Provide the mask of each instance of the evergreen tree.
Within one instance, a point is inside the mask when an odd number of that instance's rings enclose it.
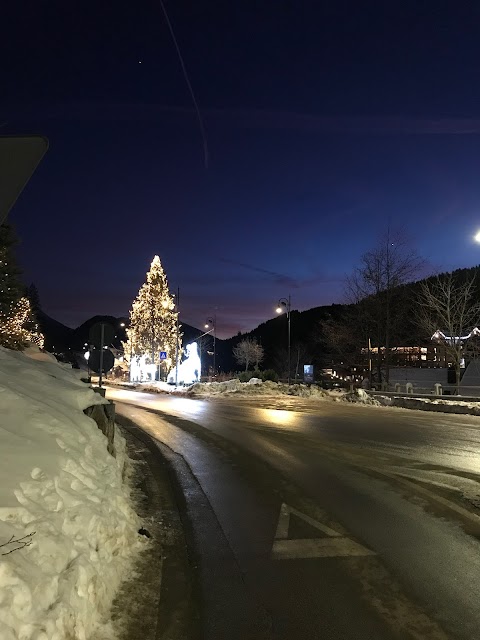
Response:
[[[23,289],[20,279],[20,272],[15,262],[14,249],[17,242],[16,236],[10,224],[0,225],[0,345],[12,349],[20,350],[32,342],[43,348],[43,337],[39,330],[28,298],[23,295]]]
[[[12,311],[12,307],[22,296],[22,287],[20,279],[20,272],[16,265],[14,250],[18,240],[11,225],[5,222],[0,228],[0,315],[3,317],[9,317]]]
[[[39,294],[38,290],[35,284],[31,283],[26,289],[26,297],[29,299],[32,311],[32,312],[37,319],[38,315],[41,310],[41,306]]]
[[[177,313],[173,296],[169,293],[168,282],[159,257],[155,255],[145,281],[133,303],[130,313],[130,325],[127,331],[128,340],[124,345],[125,356],[128,360],[132,356],[146,356],[146,363],[158,365],[160,361],[160,352],[164,351],[168,354],[165,363],[167,370],[171,369],[175,362],[176,353]],[[178,348],[180,353],[180,346],[181,334],[179,334],[179,341]]]

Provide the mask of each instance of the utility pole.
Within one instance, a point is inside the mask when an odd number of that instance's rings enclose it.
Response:
[[[278,304],[276,312],[280,314],[285,310],[287,315],[288,331],[288,359],[287,363],[288,367],[288,386],[291,382],[291,324],[291,295],[289,294],[288,298],[280,298]]]
[[[369,373],[369,382],[370,390],[372,387],[372,360],[371,353],[372,349],[371,344],[371,340],[372,339],[368,338],[368,353]]]
[[[105,324],[101,322],[101,327],[100,348],[100,362],[99,383],[99,388],[103,387],[102,386],[103,367],[104,351],[104,336]]]
[[[288,321],[288,385],[292,384],[291,383],[291,297],[289,294],[288,301],[287,315]]]
[[[175,387],[179,386],[178,385],[178,372],[179,350],[179,294],[179,287],[177,287],[176,306],[176,311],[177,315],[176,322],[176,350],[175,363],[176,361],[175,370]]]
[[[217,320],[216,315],[216,313],[213,317],[207,318],[205,325],[205,328],[209,328],[210,325],[214,326],[213,327],[213,373],[214,379],[216,376],[216,324]]]

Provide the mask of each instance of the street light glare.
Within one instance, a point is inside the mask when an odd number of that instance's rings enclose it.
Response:
[[[283,309],[281,307],[277,307],[276,309],[276,313],[280,314],[281,312],[282,314]]]
[[[205,324],[205,328],[208,329],[209,328],[209,324]]]
[[[480,243],[480,230],[475,234],[474,239],[476,242]]]

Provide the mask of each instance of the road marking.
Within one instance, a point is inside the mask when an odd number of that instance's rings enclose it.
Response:
[[[272,558],[280,560],[285,559],[318,558],[354,556],[364,556],[375,555],[375,553],[307,515],[284,503],[282,503],[272,550]],[[288,539],[288,535],[291,513],[329,537],[309,539]]]
[[[316,520],[292,507],[284,503],[281,506],[278,524],[275,536],[275,539],[284,539],[288,538],[288,533],[290,522],[290,515],[293,514],[328,536],[333,537],[341,536],[341,534],[337,532]]]

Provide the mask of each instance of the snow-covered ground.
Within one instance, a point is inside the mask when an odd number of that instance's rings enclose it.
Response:
[[[24,354],[0,348],[0,640],[85,640],[92,637],[113,638],[113,632],[108,622],[108,612],[114,596],[143,540],[138,534],[139,523],[122,478],[125,461],[125,440],[116,432],[116,459],[107,452],[107,440],[95,423],[83,413],[84,408],[106,401],[80,381],[73,371],[56,362],[53,357],[33,349]]]
[[[146,392],[178,394],[184,394],[191,397],[207,397],[232,394],[244,396],[283,396],[288,395],[300,397],[327,398],[339,394],[335,392],[330,392],[313,385],[295,384],[290,385],[268,381],[263,382],[257,378],[253,378],[245,384],[237,379],[220,382],[212,382],[198,383],[188,386],[176,387],[163,382],[131,383],[108,381],[107,384],[114,386],[120,386]]]

